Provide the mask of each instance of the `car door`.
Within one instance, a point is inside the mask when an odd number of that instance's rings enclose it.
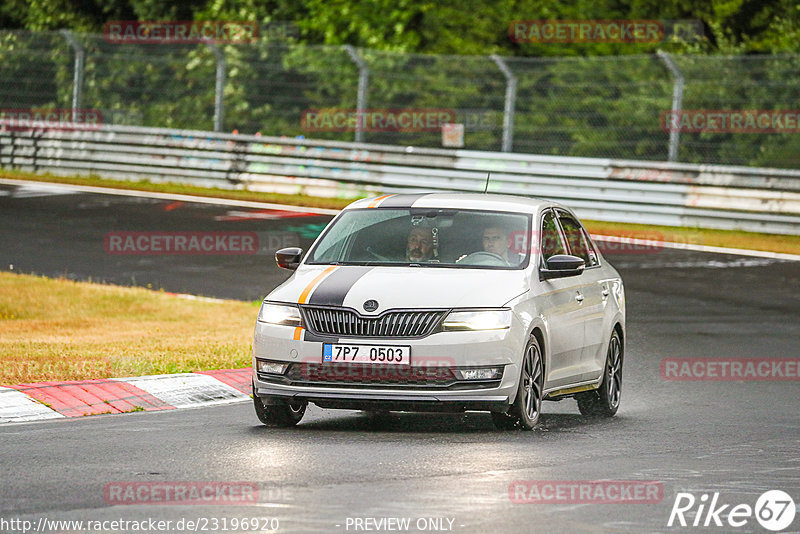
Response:
[[[539,312],[544,316],[548,329],[550,359],[548,363],[547,376],[547,388],[561,387],[578,381],[580,373],[579,365],[584,343],[584,324],[582,305],[579,299],[579,276],[540,280],[542,292]],[[543,212],[540,222],[539,259],[539,269],[544,268],[546,259],[556,254],[566,254],[568,250],[555,213],[551,208]]]
[[[556,210],[559,222],[565,237],[568,249],[570,254],[584,259],[586,266],[582,275],[576,278],[576,289],[582,296],[580,316],[584,326],[584,344],[578,360],[578,365],[581,381],[594,379],[598,377],[603,364],[598,362],[600,353],[604,355],[606,339],[605,327],[606,303],[609,293],[608,283],[600,267],[599,258],[587,233],[575,216],[564,210]]]

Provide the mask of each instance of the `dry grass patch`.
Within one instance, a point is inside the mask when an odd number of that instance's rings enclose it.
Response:
[[[5,385],[47,380],[71,380],[184,372],[249,366],[253,326],[257,312],[257,304],[236,301],[214,302],[189,300],[154,291],[7,273],[0,274],[0,383]]]

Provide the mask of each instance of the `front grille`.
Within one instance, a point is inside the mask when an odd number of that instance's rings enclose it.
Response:
[[[444,310],[410,311],[389,311],[375,317],[365,317],[351,309],[302,306],[307,328],[314,333],[350,337],[384,337],[405,338],[420,337],[430,334],[439,324],[445,312]]]
[[[284,376],[293,383],[301,385],[336,385],[356,387],[373,385],[384,387],[400,387],[419,386],[430,387],[437,386],[441,388],[449,386],[457,382],[451,368],[445,367],[424,367],[377,364],[345,364],[341,363],[331,364],[296,364],[290,364]]]

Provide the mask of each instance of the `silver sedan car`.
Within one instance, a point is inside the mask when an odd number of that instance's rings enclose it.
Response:
[[[276,252],[277,265],[295,272],[266,297],[258,313],[253,340],[253,393],[256,415],[267,426],[291,426],[300,422],[309,401],[323,408],[377,411],[489,411],[497,427],[533,429],[539,420],[543,401],[575,397],[582,415],[614,416],[620,404],[625,342],[625,301],[623,283],[617,271],[606,261],[572,210],[552,201],[491,194],[430,193],[389,195],[356,201],[338,213],[305,254],[297,247]]]

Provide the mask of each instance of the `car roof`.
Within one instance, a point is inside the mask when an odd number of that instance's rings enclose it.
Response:
[[[379,208],[451,208],[530,213],[536,213],[543,208],[552,206],[565,207],[558,203],[546,199],[509,195],[486,193],[449,193],[440,193],[391,194],[359,200],[349,205],[344,209]]]

